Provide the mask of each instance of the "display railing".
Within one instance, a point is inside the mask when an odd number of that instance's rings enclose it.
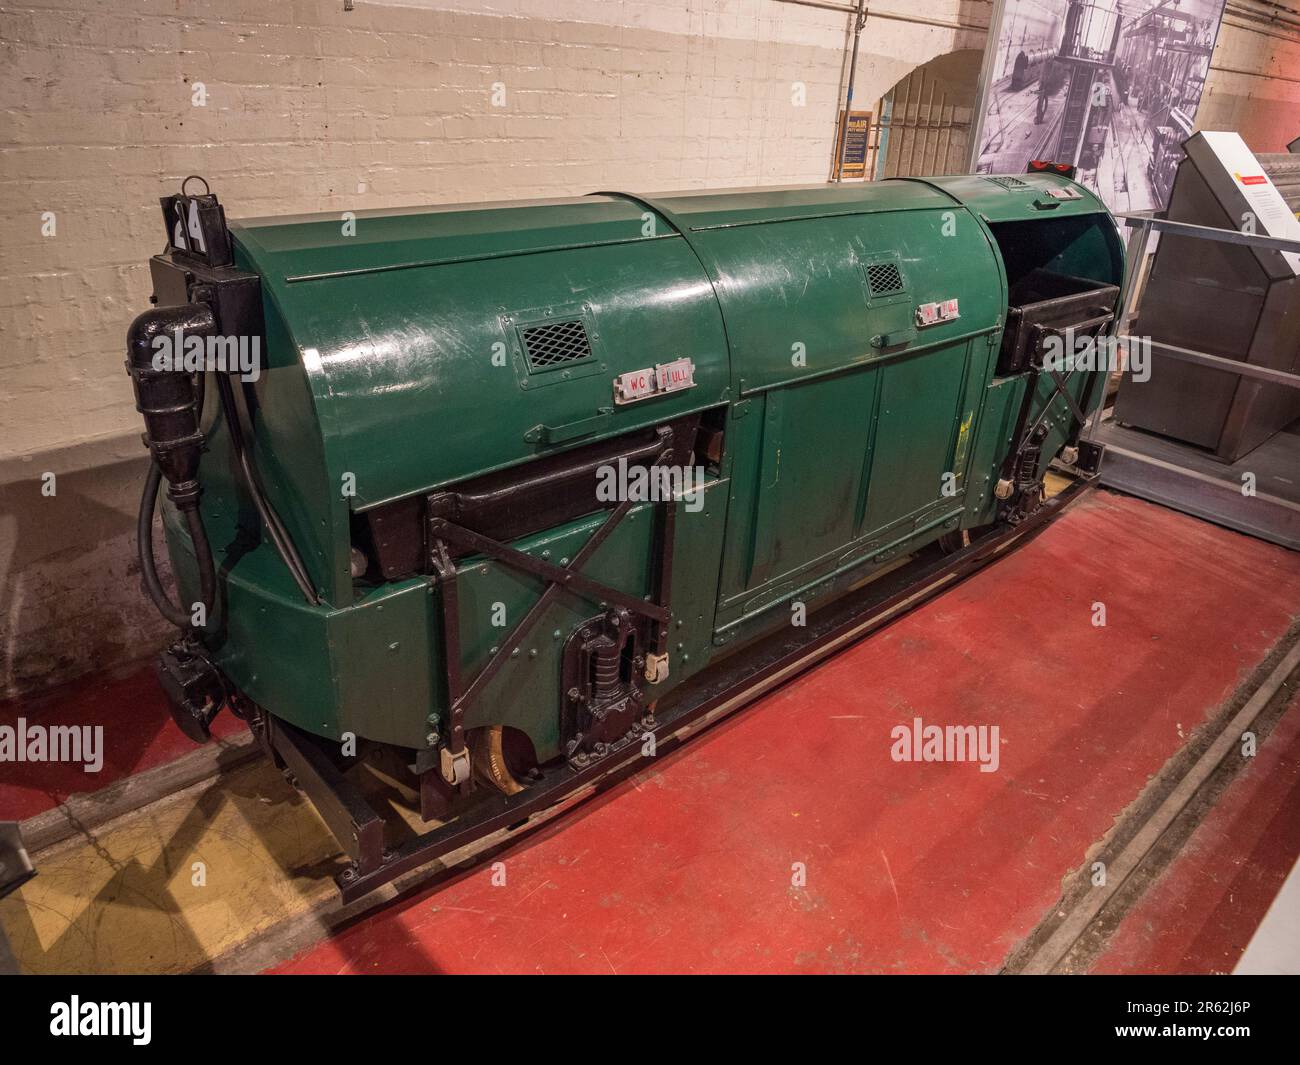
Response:
[[[1148,247],[1152,232],[1300,254],[1300,241],[1169,220],[1150,213],[1128,213],[1114,216],[1130,230],[1126,244],[1126,258],[1129,265],[1121,295],[1121,312],[1115,319],[1113,336],[1122,344],[1135,343],[1140,339],[1129,335],[1129,327],[1139,308]],[[1195,364],[1286,387],[1300,388],[1300,374],[1279,370],[1144,338],[1140,340],[1154,351],[1179,361]]]

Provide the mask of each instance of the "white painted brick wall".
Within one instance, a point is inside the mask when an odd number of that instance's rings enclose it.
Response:
[[[123,330],[148,299],[147,258],[160,248],[157,197],[193,171],[209,177],[232,217],[476,199],[578,194],[603,186],[641,189],[824,180],[843,68],[846,18],[841,14],[767,0],[474,0],[396,5],[361,2],[348,14],[340,1],[279,3],[245,0],[217,5],[190,0],[27,0],[4,7],[0,22],[0,87],[6,110],[0,153],[0,333],[11,341],[0,348],[0,456],[36,453],[85,439],[137,431],[137,419],[120,365]],[[955,31],[873,21],[859,68],[859,99],[873,100],[909,67],[954,46]],[[954,19],[989,6],[934,0],[932,17]],[[41,236],[41,213],[57,212],[57,237]],[[505,83],[507,107],[490,106],[491,85]],[[794,80],[807,85],[807,107],[790,103]],[[207,87],[207,107],[190,105],[195,82]]]

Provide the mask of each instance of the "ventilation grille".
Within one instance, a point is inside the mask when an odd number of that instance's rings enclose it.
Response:
[[[986,180],[1010,190],[1016,190],[1025,189],[1031,187],[1024,181],[1015,177],[991,177]]]
[[[905,288],[901,272],[897,264],[890,262],[882,262],[868,265],[866,269],[867,280],[872,297],[879,297],[899,293]]]
[[[581,319],[571,319],[523,328],[521,334],[529,367],[534,372],[589,358],[593,354],[584,324]]]

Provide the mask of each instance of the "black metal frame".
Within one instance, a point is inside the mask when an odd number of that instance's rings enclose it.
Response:
[[[337,764],[338,743],[326,746],[327,742],[278,718],[264,714],[258,718],[262,728],[253,730],[294,778],[294,783],[306,793],[331,832],[359,870],[379,869],[393,856],[383,849],[384,822]]]
[[[998,357],[998,373],[1027,373],[1026,386],[1017,416],[1011,446],[1001,469],[1001,478],[1012,481],[1016,490],[1003,512],[1012,522],[1021,520],[1037,501],[1023,498],[1037,483],[1036,473],[1042,440],[1047,436],[1044,424],[1058,396],[1064,396],[1076,423],[1067,435],[1067,446],[1076,446],[1088,420],[1087,412],[1100,374],[1095,367],[1090,373],[1081,404],[1067,391],[1072,377],[1084,369],[1076,367],[1063,374],[1053,366],[1044,366],[1042,349],[1045,336],[1083,335],[1090,330],[1097,339],[1119,313],[1121,288],[1084,278],[1038,270],[1031,271],[1011,286],[1008,320]],[[1031,425],[1027,424],[1037,395],[1038,383],[1044,371],[1050,376],[1055,387]],[[1064,284],[1069,291],[1016,303],[1017,299],[1038,294],[1034,285],[1060,289]]]
[[[454,759],[464,756],[466,749],[463,721],[466,709],[494,677],[563,590],[570,590],[649,619],[655,628],[652,643],[658,654],[666,650],[671,612],[671,591],[676,501],[669,497],[658,504],[660,516],[655,554],[658,558],[652,600],[639,598],[583,575],[581,570],[634,506],[636,501],[624,500],[612,511],[565,567],[526,553],[432,513],[428,520],[430,569],[441,592],[443,653],[448,704],[446,747]],[[488,557],[547,581],[547,586],[534,604],[506,636],[480,672],[466,685],[462,670],[457,570],[450,547]],[[665,464],[673,460],[672,430],[665,427],[659,430],[660,448],[652,464]]]
[[[1065,398],[1076,423],[1067,435],[1067,445],[1077,447],[1088,420],[1086,409],[1090,404],[1100,373],[1094,366],[1091,370],[1076,366],[1063,374],[1054,367],[1044,366],[1041,357],[1042,339],[1049,333],[1061,335],[1068,329],[1073,330],[1098,328],[1095,339],[1100,340],[1102,328],[1116,319],[1118,311],[1099,314],[1080,323],[1060,327],[1034,322],[1030,327],[1034,336],[1025,391],[1017,417],[1012,446],[1002,468],[1002,477],[1017,480],[1016,488],[1023,492],[1025,487],[1016,476],[1029,448],[1036,448],[1047,432],[1041,430],[1059,395]],[[1037,392],[1039,378],[1044,371],[1050,375],[1055,387],[1032,424],[1026,426]],[[1071,380],[1078,373],[1088,373],[1082,404],[1067,391]],[[1020,521],[1026,511],[1024,499],[1012,499],[1007,514]],[[1036,468],[1038,455],[1036,450],[1031,454]],[[1095,472],[1095,468],[1084,472]]]
[[[654,735],[655,756],[667,753],[698,730],[740,709],[750,701],[946,590],[1038,532],[1096,483],[1094,477],[1080,477],[1019,524],[994,528],[951,555],[934,548],[814,614],[808,626],[779,631],[684,684],[656,705],[653,722],[645,728],[645,735]],[[456,819],[408,839],[390,851],[382,850],[382,823],[353,783],[342,775],[323,742],[275,719],[267,719],[269,743],[293,772],[352,861],[335,879],[346,905],[409,872],[502,831],[502,843],[535,827],[534,818],[560,803],[608,788],[643,765],[640,743],[581,768],[565,761],[544,767],[527,788],[516,795],[486,794]],[[645,611],[658,613],[661,608],[645,602]]]

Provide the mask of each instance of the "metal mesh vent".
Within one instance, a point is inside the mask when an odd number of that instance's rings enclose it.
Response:
[[[901,292],[905,287],[899,266],[891,261],[867,265],[866,271],[868,284],[873,297],[877,297]]]
[[[521,335],[530,370],[542,370],[588,358],[593,354],[584,324],[580,318],[522,328]]]
[[[987,179],[991,182],[1009,190],[1017,190],[1031,187],[1027,183],[1020,179],[1015,177],[992,177]]]

